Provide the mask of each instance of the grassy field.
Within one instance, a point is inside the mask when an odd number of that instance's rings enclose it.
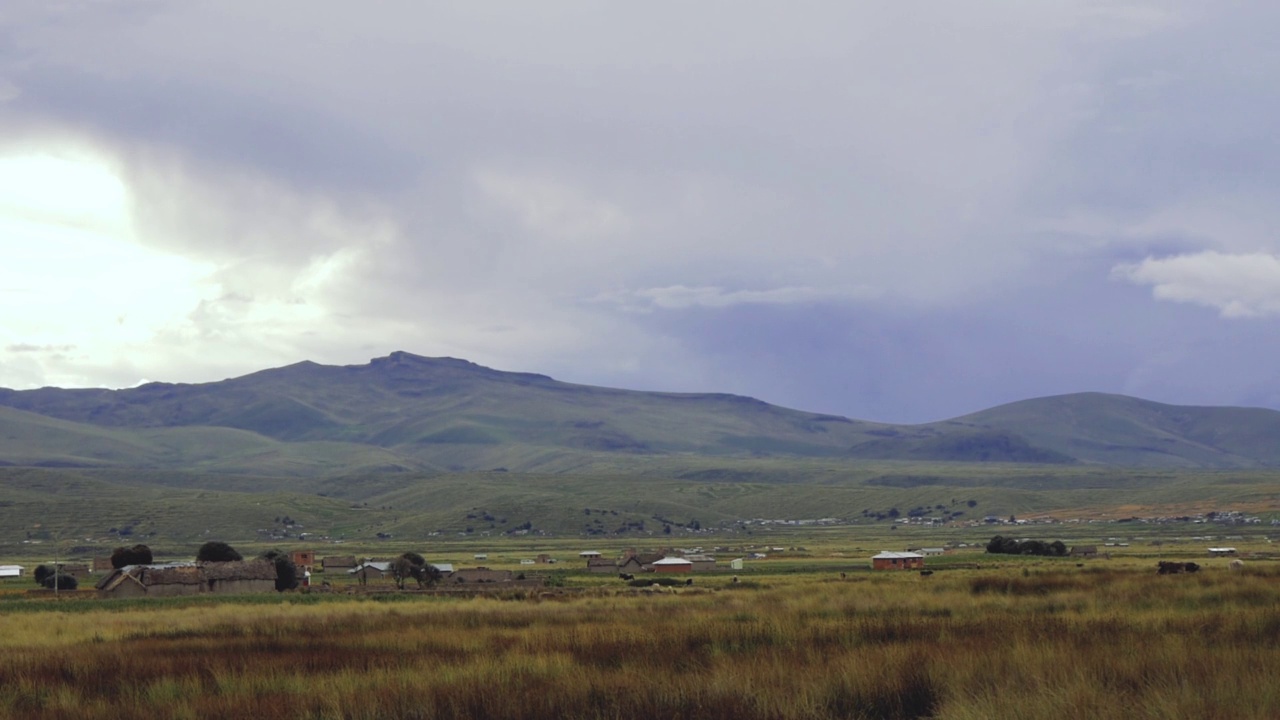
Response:
[[[604,463],[567,474],[472,473],[382,473],[313,478],[216,474],[191,470],[0,468],[0,556],[5,545],[32,539],[111,543],[110,529],[130,528],[135,536],[187,543],[213,538],[244,542],[284,531],[277,518],[292,517],[299,526],[288,533],[362,543],[380,536],[424,540],[440,534],[503,535],[526,523],[540,535],[583,537],[650,537],[670,526],[681,535],[696,521],[702,528],[737,532],[751,519],[796,520],[834,517],[846,525],[871,523],[866,514],[922,507],[962,523],[989,515],[1002,517],[1053,514],[1088,518],[1123,517],[1117,511],[1136,515],[1179,514],[1235,509],[1261,514],[1267,520],[1280,516],[1280,484],[1274,471],[1177,471],[1079,467],[882,462],[841,463],[823,460],[750,460],[687,458],[655,460],[646,468]]]
[[[1275,718],[1280,711],[1280,562],[1250,560],[1243,572],[1229,572],[1225,560],[1201,560],[1206,569],[1194,575],[1156,576],[1152,560],[1137,551],[1103,562],[959,555],[934,562],[935,575],[867,572],[864,559],[841,558],[819,540],[815,547],[753,564],[735,580],[727,573],[697,576],[693,587],[661,592],[626,587],[615,578],[567,572],[560,587],[477,598],[432,597],[410,594],[358,597],[339,592],[151,601],[101,601],[83,592],[57,603],[0,586],[0,717],[27,718],[547,718],[983,718]]]

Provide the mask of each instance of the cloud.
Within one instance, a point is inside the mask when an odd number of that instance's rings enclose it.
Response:
[[[5,346],[4,351],[11,353],[65,353],[75,350],[75,345],[36,345],[20,343]]]
[[[12,82],[0,76],[0,103],[8,102],[15,99],[21,95],[21,88]]]
[[[1233,254],[1206,251],[1164,258],[1148,258],[1139,263],[1120,265],[1113,269],[1113,276],[1140,285],[1152,286],[1153,297],[1159,300],[1194,304],[1217,309],[1224,318],[1260,317],[1280,315],[1280,257],[1267,253]]]
[[[0,270],[0,346],[76,345],[58,363],[32,351],[0,357],[0,383],[134,384],[139,377],[197,381],[305,359],[346,364],[401,348],[603,384],[745,392],[795,406],[818,398],[829,412],[909,419],[1011,397],[1009,357],[1025,360],[1017,390],[1119,389],[1135,367],[1149,367],[1140,388],[1170,400],[1232,343],[1243,324],[1136,296],[1132,284],[1230,316],[1274,314],[1266,283],[1224,259],[1280,254],[1275,238],[1280,151],[1271,122],[1280,106],[1272,38],[1280,10],[1132,0],[938,5],[808,2],[784,9],[713,0],[680,9],[643,5],[385,3],[376,14],[346,2],[287,0],[248,9],[208,3],[13,0],[0,9],[0,153],[92,156],[118,185],[83,181],[65,198],[18,173],[0,194],[0,226],[81,232],[54,252],[10,243]],[[884,357],[853,376],[843,366],[882,344]],[[1198,343],[1172,349],[1160,344],[1194,324]],[[92,257],[116,279],[94,280]],[[11,200],[39,190],[38,199],[15,209]]]
[[[720,309],[740,305],[791,305],[856,301],[877,297],[882,293],[870,288],[840,288],[784,287],[761,290],[729,290],[714,286],[689,287],[681,285],[676,285],[625,292],[604,293],[593,298],[590,302],[611,303],[630,311],[679,310],[694,308]]]

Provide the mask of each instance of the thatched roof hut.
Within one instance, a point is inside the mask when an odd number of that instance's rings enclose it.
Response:
[[[95,585],[101,597],[161,597],[210,593],[233,593],[266,592],[275,590],[276,568],[273,562],[266,560],[198,563],[174,563],[154,565],[134,565],[114,570]]]

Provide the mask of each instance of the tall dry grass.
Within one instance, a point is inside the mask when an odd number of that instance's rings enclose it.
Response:
[[[860,575],[845,581],[801,575],[769,588],[733,591],[603,594],[566,600],[423,599],[391,603],[345,600],[304,604],[101,605],[0,615],[0,716],[17,718],[226,717],[287,718],[818,718],[1276,718],[1280,707],[1280,574],[1161,576],[1148,572],[1047,571],[1005,573],[958,571],[934,575]]]

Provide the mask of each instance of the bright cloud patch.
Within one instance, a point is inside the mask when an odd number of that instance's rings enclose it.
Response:
[[[88,158],[47,155],[28,155],[0,159],[0,290],[0,344],[9,352],[63,353],[73,348],[90,352],[147,342],[159,331],[176,323],[218,289],[204,280],[212,268],[184,258],[147,249],[133,240],[129,217],[129,195],[124,185],[105,165]]]
[[[1257,317],[1280,314],[1280,258],[1266,253],[1229,254],[1208,251],[1164,258],[1148,258],[1140,263],[1115,267],[1112,276],[1141,285],[1153,286],[1153,295],[1156,299],[1190,303],[1217,308],[1224,317]]]

